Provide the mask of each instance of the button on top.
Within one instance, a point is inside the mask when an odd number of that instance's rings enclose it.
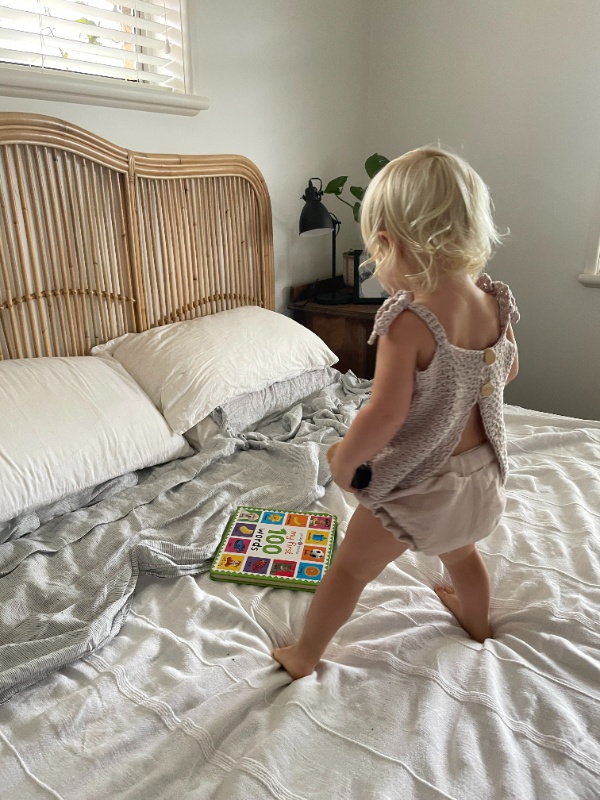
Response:
[[[486,397],[490,397],[494,393],[495,389],[494,385],[491,383],[485,383],[481,388],[481,392],[482,396]]]
[[[483,355],[483,359],[486,365],[491,365],[495,363],[496,359],[496,355],[494,349],[489,348],[484,351]]]

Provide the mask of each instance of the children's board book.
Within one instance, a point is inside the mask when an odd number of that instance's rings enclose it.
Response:
[[[213,579],[287,588],[314,591],[328,568],[331,561],[338,519],[333,515],[320,513],[276,510],[248,507],[238,507],[228,525],[210,569],[210,575]]]

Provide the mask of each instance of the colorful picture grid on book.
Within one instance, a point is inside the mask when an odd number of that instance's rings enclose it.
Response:
[[[272,583],[274,579],[281,579],[282,584],[300,581],[318,584],[327,567],[335,533],[335,518],[331,515],[303,512],[275,511],[242,507],[237,510],[215,564],[216,569],[230,572],[232,579],[254,578],[259,582]]]

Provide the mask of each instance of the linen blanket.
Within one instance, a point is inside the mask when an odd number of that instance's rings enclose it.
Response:
[[[115,636],[123,625],[140,572],[167,578],[206,572],[229,518],[237,505],[248,505],[308,509],[322,494],[331,477],[325,455],[328,446],[343,435],[360,405],[367,399],[371,384],[349,373],[343,377],[337,372],[328,385],[249,434],[231,438],[216,435],[209,445],[196,455],[135,474],[128,475],[0,527],[0,702],[63,666],[95,651]]]

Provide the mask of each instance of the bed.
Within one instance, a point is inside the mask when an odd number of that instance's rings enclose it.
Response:
[[[5,113],[0,116],[0,794],[3,800],[138,798],[390,800],[397,798],[598,798],[600,782],[600,557],[600,422],[561,417],[512,406],[506,408],[510,471],[507,512],[497,530],[480,545],[491,574],[493,639],[481,645],[470,640],[431,589],[444,578],[439,561],[408,552],[365,590],[356,612],[335,638],[314,675],[295,682],[271,659],[271,649],[298,636],[311,594],[210,580],[208,569],[225,525],[237,504],[336,513],[342,540],[354,501],[331,483],[325,455],[369,396],[370,383],[335,370],[335,357],[317,337],[274,310],[274,276],[270,201],[261,173],[247,159],[235,156],[163,156],[130,152],[66,122],[43,116]]]

